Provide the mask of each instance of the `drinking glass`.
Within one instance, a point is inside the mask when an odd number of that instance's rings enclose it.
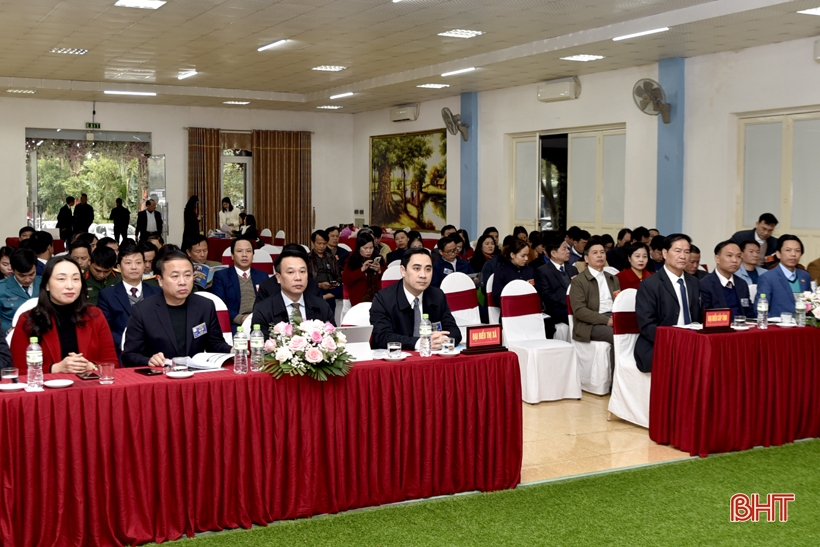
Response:
[[[784,324],[791,324],[793,321],[793,313],[784,312],[782,313],[781,314],[781,323]]]
[[[388,342],[387,346],[388,352],[388,357],[391,359],[401,359],[401,352],[402,346],[400,342]]]
[[[734,326],[740,327],[744,327],[746,324],[746,316],[741,314],[736,314],[733,321],[734,322]]]
[[[0,381],[4,384],[18,383],[18,368],[3,368],[0,372]]]
[[[452,338],[444,338],[442,341],[442,352],[449,353],[453,353],[455,350],[455,340]]]
[[[114,383],[114,363],[97,363],[98,371],[100,379],[100,384],[108,385]]]
[[[188,368],[188,357],[176,357],[172,359],[171,372],[187,372]]]

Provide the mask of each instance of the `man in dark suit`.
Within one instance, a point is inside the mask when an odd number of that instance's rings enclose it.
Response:
[[[144,255],[135,244],[131,243],[119,247],[118,264],[122,279],[122,282],[104,289],[99,292],[97,305],[103,313],[108,321],[113,338],[116,351],[120,354],[122,345],[122,337],[130,317],[132,307],[142,301],[162,292],[160,288],[152,285],[142,283],[144,268]]]
[[[30,249],[34,251],[37,256],[36,272],[38,276],[42,276],[46,264],[53,255],[53,237],[49,232],[43,231],[38,231],[29,238]]]
[[[88,202],[87,194],[81,194],[80,203],[75,206],[74,213],[74,218],[73,233],[75,234],[88,232],[89,227],[94,221],[94,209]]]
[[[744,280],[734,275],[741,266],[742,251],[739,245],[732,240],[720,242],[715,248],[716,270],[699,280],[702,309],[715,309],[730,308],[733,316],[744,315],[750,319],[754,319],[756,314],[751,302],[748,286]]]
[[[777,217],[770,213],[763,213],[755,224],[755,228],[750,230],[742,230],[735,233],[731,239],[740,246],[746,241],[757,241],[760,247],[760,256],[758,266],[768,268],[777,262],[775,255],[777,243],[777,239],[772,234],[778,223]]]
[[[218,353],[229,353],[232,347],[224,341],[213,302],[206,298],[192,295],[194,280],[193,266],[186,254],[178,250],[170,250],[156,259],[155,268],[156,277],[162,292],[131,306],[131,316],[128,321],[122,358],[124,367],[163,366],[166,359],[183,356],[192,356],[201,352]]]
[[[457,233],[452,233],[438,240],[437,247],[441,258],[434,263],[433,270],[433,275],[432,286],[439,287],[446,276],[452,273],[458,272],[466,274],[472,274],[474,273],[468,262],[457,255],[457,246],[461,239]]]
[[[255,244],[251,240],[240,237],[232,241],[231,251],[235,267],[216,271],[210,291],[225,302],[231,320],[232,332],[236,333],[236,327],[241,325],[248,316],[252,314],[257,293],[257,287],[269,278],[267,273],[251,268]]]
[[[340,271],[342,271],[346,262],[350,255],[350,251],[346,249],[339,247],[339,243],[340,231],[338,227],[333,226],[326,229],[329,238],[327,244],[328,248],[336,257],[339,262]]]
[[[632,231],[628,228],[622,228],[618,233],[616,246],[609,250],[607,252],[606,256],[608,265],[617,269],[620,271],[628,268],[629,266],[626,250],[632,240]]]
[[[66,204],[62,207],[58,213],[56,227],[59,231],[60,239],[64,240],[66,248],[70,244],[73,233],[73,227],[74,221],[72,207],[74,207],[75,199],[72,195],[66,198]]]
[[[257,293],[255,303],[256,304],[270,297],[281,293],[281,286],[276,275],[272,275],[257,287]],[[305,293],[311,294],[323,299],[324,293],[320,288],[316,279],[312,278],[308,279]],[[286,251],[291,251],[302,254],[307,262],[309,257],[304,251],[303,247],[297,244],[288,244],[283,247],[283,253]]]
[[[138,242],[149,234],[156,233],[161,234],[163,229],[163,221],[160,213],[156,211],[156,202],[151,199],[146,201],[144,210],[138,213],[137,218],[135,232],[135,240]]]
[[[298,314],[300,320],[318,320],[335,324],[333,313],[323,298],[307,292],[309,276],[306,253],[293,250],[283,250],[282,254],[276,259],[274,266],[276,272],[275,276],[280,283],[280,291],[257,303],[253,309],[253,325],[258,324],[265,335],[266,339],[270,337],[270,327],[282,322],[293,322]]]
[[[546,325],[549,331],[547,336],[552,337],[555,331],[555,325],[559,323],[568,324],[567,291],[573,277],[579,274],[577,269],[567,263],[570,253],[568,244],[563,240],[558,240],[553,242],[546,247],[546,254],[551,258],[549,262],[539,267],[535,273],[535,287],[541,299],[543,309],[550,317]]]
[[[634,354],[638,369],[644,372],[651,372],[653,351],[657,326],[686,325],[700,320],[699,285],[697,278],[685,272],[686,261],[690,250],[691,239],[683,234],[671,234],[665,238],[663,249],[664,266],[654,275],[650,276],[640,283],[636,297],[636,316],[640,334],[636,343]]]
[[[114,239],[118,244],[128,236],[128,228],[130,221],[130,211],[123,206],[123,202],[121,198],[115,199],[116,207],[112,209],[108,220],[112,220],[114,225]]]
[[[710,273],[701,267],[701,251],[696,245],[692,244],[690,248],[690,252],[685,270],[688,274],[695,276],[699,281],[706,277]]]
[[[591,236],[589,232],[580,228],[577,226],[573,226],[567,231],[566,238],[567,242],[570,247],[570,257],[568,261],[569,265],[574,265],[576,261],[583,260],[583,253],[586,245]]]
[[[388,342],[401,342],[403,349],[416,350],[420,339],[418,330],[422,315],[426,314],[432,323],[441,322],[443,331],[433,331],[432,336],[432,346],[434,350],[440,350],[443,338],[452,337],[457,345],[461,340],[460,330],[449,309],[445,295],[439,288],[431,286],[433,271],[433,263],[429,252],[424,249],[411,249],[402,257],[401,268],[402,281],[379,291],[374,298],[370,312],[370,321],[373,326],[373,346],[379,348],[386,348]]]

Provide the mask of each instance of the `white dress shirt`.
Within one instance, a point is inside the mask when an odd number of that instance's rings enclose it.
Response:
[[[566,265],[564,264],[559,264],[554,261],[550,259],[550,261],[555,268],[560,272],[562,267],[563,269],[564,267],[564,271],[566,274]]]
[[[146,219],[147,217],[146,230],[148,232],[154,232],[158,231],[155,216],[156,211],[152,212],[146,210]]]
[[[724,288],[726,287],[727,283],[732,282],[732,287],[736,287],[737,284],[735,280],[733,275],[728,278],[724,277],[716,267],[715,272],[721,284]]]
[[[299,313],[303,320],[305,319],[305,307],[304,296],[301,294],[299,300],[295,302],[290,300],[282,291],[281,295],[286,308],[287,313],[289,322],[293,312],[293,304],[298,302],[299,306]]]
[[[603,314],[612,312],[613,299],[603,271],[598,271],[591,267],[589,267],[590,273],[595,277],[598,284],[599,292],[599,309],[598,313]]]
[[[142,285],[141,281],[137,286],[132,285],[125,281],[121,281],[124,287],[127,295],[132,296],[131,291],[132,288],[136,288],[137,290],[135,297],[138,298],[142,295],[143,291]]]
[[[414,303],[414,299],[417,298],[411,294],[407,289],[403,284],[403,288],[407,299],[415,314]],[[419,303],[419,307],[420,315],[423,315],[423,304],[422,306],[423,298],[423,291],[418,297]],[[414,350],[418,351],[420,346],[420,338],[416,342]]]
[[[247,278],[251,279],[251,275],[250,268],[248,270],[244,271],[239,268],[240,267],[235,266],[235,270],[238,276],[238,277],[242,278],[244,274],[247,274]]]
[[[679,326],[684,326],[685,324],[683,312],[683,301],[681,296],[680,287],[678,283],[678,279],[684,279],[684,288],[685,286],[685,280],[681,274],[681,276],[677,276],[670,271],[665,265],[663,269],[672,283],[674,291],[679,303],[679,312],[677,324]],[[690,320],[691,318],[691,309],[690,311]],[[687,293],[687,300],[688,298],[688,291]]]

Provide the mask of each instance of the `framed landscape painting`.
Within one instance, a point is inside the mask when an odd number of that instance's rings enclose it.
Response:
[[[371,137],[371,176],[370,187],[371,209],[371,224],[385,228],[402,229],[406,227],[420,231],[439,231],[446,223],[446,202],[447,198],[446,131],[442,129],[425,132]]]

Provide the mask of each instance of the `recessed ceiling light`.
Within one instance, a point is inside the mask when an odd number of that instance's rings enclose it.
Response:
[[[319,71],[324,71],[337,72],[348,68],[344,66],[330,65],[322,65],[317,67],[312,68],[312,70]]]
[[[64,54],[79,55],[85,55],[88,51],[87,49],[69,48],[51,48],[50,53]]]
[[[481,31],[468,30],[460,29],[454,29],[449,31],[444,32],[437,34],[440,36],[458,38],[462,38],[467,39],[482,35],[485,33]]]
[[[442,77],[446,77],[459,74],[475,71],[477,69],[474,67],[470,67],[468,68],[462,69],[454,71],[443,73],[441,75]]]
[[[281,39],[276,41],[258,48],[257,51],[261,52],[284,44],[290,41],[286,39]]]
[[[223,104],[232,105],[246,105],[250,104],[250,101],[224,101]]]
[[[355,93],[351,92],[348,92],[344,93],[335,95],[328,97],[332,100],[348,97],[353,95]]]
[[[816,8],[798,11],[797,13],[801,14],[812,15],[820,16],[820,7]]]
[[[420,88],[439,89],[450,87],[448,84],[439,84],[431,83],[429,84],[425,84],[417,85],[416,87]]]
[[[617,41],[649,35],[662,32],[668,31],[670,29],[667,27],[662,27],[664,28],[659,28],[626,35],[613,38],[613,41]]]
[[[178,79],[181,80],[191,77],[199,73],[195,70],[188,70],[190,71],[183,72],[178,75]]]
[[[21,89],[7,89],[6,91],[7,93],[24,94],[35,94],[36,92],[35,90]]]
[[[125,91],[109,90],[105,90],[103,94],[112,95],[120,95],[143,96],[155,96],[158,95],[154,92],[143,92]]]
[[[144,81],[155,81],[155,71],[151,69],[125,68],[111,68],[105,70],[105,79],[127,80]]]
[[[344,108],[342,107],[344,106],[336,105],[322,105],[324,106],[319,106],[316,108],[321,109],[336,110]]]
[[[166,4],[166,0],[117,0],[114,6],[121,7],[131,8],[150,9],[157,9]]]
[[[561,60],[571,61],[586,62],[598,60],[606,58],[603,56],[598,55],[582,54],[577,54],[579,55],[574,55],[566,57],[562,57]]]

